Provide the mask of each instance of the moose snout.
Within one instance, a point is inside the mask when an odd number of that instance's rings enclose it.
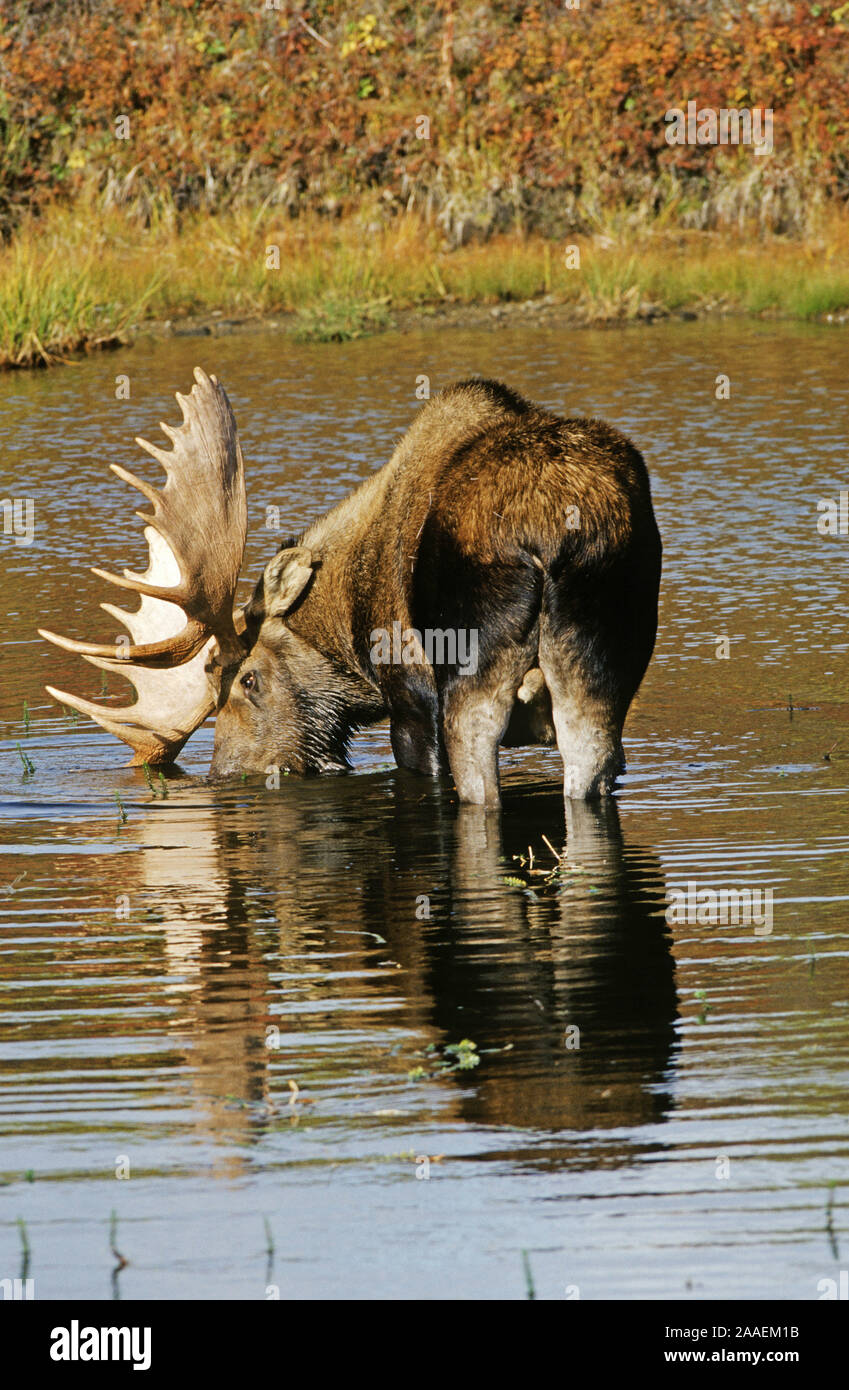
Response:
[[[215,778],[224,778],[262,772],[271,759],[267,758],[261,759],[251,755],[253,751],[245,737],[239,737],[239,730],[228,727],[236,722],[225,711],[221,711],[218,715],[212,761],[209,776]]]
[[[222,779],[236,776],[241,774],[246,770],[241,767],[238,762],[228,757],[222,757],[214,754],[208,775],[214,779]]]

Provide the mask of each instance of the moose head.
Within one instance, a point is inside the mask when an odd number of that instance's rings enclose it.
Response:
[[[139,490],[153,506],[152,514],[138,512],[149,548],[149,567],[141,576],[126,569],[121,576],[94,567],[95,575],[142,597],[135,613],[103,602],[102,608],[126,627],[132,640],[120,636],[111,645],[76,641],[39,628],[40,635],[61,648],[81,654],[91,664],[127,678],[136,688],[137,702],[122,707],[101,705],[47,685],[52,697],[90,717],[133,749],[132,766],[173,764],[191,734],[213,713],[218,713],[212,773],[218,775],[246,771],[265,771],[269,762],[298,773],[345,770],[344,737],[325,721],[304,719],[306,705],[317,715],[350,699],[382,713],[382,702],[344,673],[288,630],[283,620],[307,588],[320,558],[304,546],[286,546],[271,559],[244,610],[233,607],[248,531],[243,458],[231,405],[219,381],[196,367],[190,395],[175,394],[184,418],[180,428],[160,424],[174,448],[166,451],[140,438],[135,441],[164,467],[167,481],[160,491],[116,463],[110,466],[117,476]]]

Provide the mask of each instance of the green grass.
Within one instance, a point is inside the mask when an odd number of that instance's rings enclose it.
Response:
[[[389,296],[369,301],[365,301],[339,294],[329,294],[317,304],[297,309],[294,335],[299,341],[338,342],[350,341],[390,325],[391,317],[388,306]]]
[[[31,777],[35,771],[35,766],[27,755],[23,751],[21,747],[20,742],[16,742],[16,748],[22,761],[24,778]]]

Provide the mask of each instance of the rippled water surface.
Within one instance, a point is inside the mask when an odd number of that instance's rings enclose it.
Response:
[[[1,537],[5,621],[0,664],[0,1277],[32,1276],[37,1297],[253,1298],[287,1297],[526,1297],[528,1269],[539,1297],[817,1297],[817,1284],[847,1265],[849,1039],[849,713],[847,675],[849,536],[821,536],[817,503],[849,488],[849,369],[845,330],[726,322],[577,332],[530,326],[389,336],[345,346],[296,346],[272,333],[147,345],[57,371],[0,378],[2,496],[35,498],[34,544]],[[144,566],[133,496],[105,465],[140,466],[132,436],[178,418],[170,392],[188,388],[196,361],[222,377],[238,415],[247,462],[251,533],[245,573],[255,577],[283,532],[296,531],[384,461],[416,409],[415,378],[425,372],[434,388],[474,372],[497,376],[563,413],[600,415],[630,434],[648,459],[665,550],[660,633],[655,657],[625,732],[629,769],[609,807],[563,812],[557,755],[533,750],[505,756],[503,815],[458,808],[451,789],[396,772],[383,726],[359,738],[351,777],[208,787],[211,725],[194,736],[166,798],[153,796],[117,742],[49,702],[43,682],[97,696],[101,676],[35,637],[40,623],[79,636],[112,636],[89,565]],[[688,892],[755,889],[763,909],[748,922],[668,908]],[[109,1217],[115,1212],[114,1243],[129,1264],[113,1275]],[[115,374],[130,374],[131,400],[115,400]],[[717,374],[730,376],[731,399],[716,400]]]

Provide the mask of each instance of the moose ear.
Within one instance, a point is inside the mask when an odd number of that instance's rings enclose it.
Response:
[[[264,594],[266,615],[282,619],[300,596],[312,575],[317,559],[309,549],[304,547],[294,547],[279,551],[268,564],[264,572]]]

